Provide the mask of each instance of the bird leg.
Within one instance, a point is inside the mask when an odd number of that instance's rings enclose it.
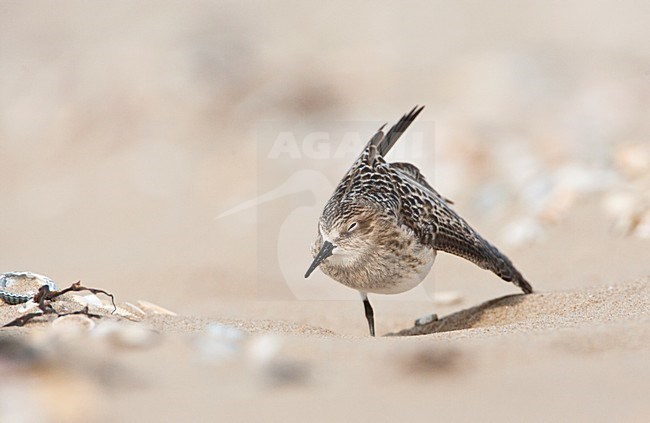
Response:
[[[365,315],[368,322],[370,333],[370,334],[373,338],[375,335],[374,318],[374,314],[373,309],[366,294],[365,293],[361,293],[365,311]]]

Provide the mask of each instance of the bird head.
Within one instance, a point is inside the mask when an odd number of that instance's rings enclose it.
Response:
[[[360,201],[352,203],[342,203],[333,208],[326,208],[319,221],[317,238],[312,247],[312,253],[314,259],[305,275],[305,279],[324,261],[331,265],[345,267],[349,267],[364,262],[368,255],[376,252],[381,242],[382,235],[386,233],[389,226],[387,221],[389,217],[381,208],[367,201]]]

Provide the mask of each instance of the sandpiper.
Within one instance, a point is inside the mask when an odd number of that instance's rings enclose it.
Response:
[[[384,157],[424,107],[416,107],[401,118],[387,133],[383,132],[384,124],[369,141],[358,158],[342,179],[326,205],[319,220],[317,237],[311,249],[314,259],[305,275],[305,279],[318,267],[331,278],[360,292],[371,336],[375,336],[374,313],[367,293],[395,294],[407,291],[420,284],[430,270],[438,250],[462,257],[514,284],[527,294],[533,292],[532,287],[504,254],[483,238],[451,208],[452,202],[442,196],[429,184],[416,166],[405,162],[387,163]]]

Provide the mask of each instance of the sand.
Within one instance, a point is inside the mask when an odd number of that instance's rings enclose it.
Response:
[[[62,288],[76,281],[114,293],[120,308],[116,316],[107,308],[89,307],[102,318],[36,319],[24,327],[0,329],[0,423],[64,422],[361,421],[650,422],[650,120],[648,3],[635,0],[594,2],[376,2],[156,2],[57,2],[3,1],[0,5],[0,272],[31,271],[49,276]],[[370,338],[358,295],[316,271],[307,281],[303,278],[322,206],[359,151],[345,148],[353,138],[362,143],[384,122],[392,122],[416,104],[426,104],[424,112],[387,159],[415,163],[439,192],[454,201],[456,210],[512,260],[537,291],[523,297],[515,287],[460,259],[441,254],[421,287],[395,297],[372,296],[378,337]],[[70,294],[54,304],[61,313],[78,310],[82,305]],[[20,306],[0,305],[0,324],[20,316]],[[436,312],[440,320],[414,327],[414,320]],[[285,154],[275,154],[286,140],[296,140]],[[158,314],[139,299],[161,306]]]
[[[306,300],[270,298],[255,294],[187,296],[180,300],[172,290],[159,291],[156,280],[146,281],[153,297],[164,293],[160,311],[137,302],[135,287],[126,281],[104,288],[116,295],[119,313],[111,315],[108,298],[98,294],[106,308],[89,307],[103,318],[91,320],[95,327],[89,331],[39,318],[23,327],[0,330],[0,421],[34,422],[137,421],[469,421],[647,421],[650,409],[650,284],[647,241],[623,237],[607,230],[592,204],[584,204],[554,230],[546,243],[515,252],[514,258],[537,289],[533,295],[520,295],[516,288],[463,261],[441,255],[435,267],[435,288],[455,301],[438,303],[426,297],[373,297],[379,338],[369,338],[360,300],[351,294],[350,300]],[[88,293],[69,293],[53,304],[58,311],[75,311],[83,306],[73,296]],[[0,305],[0,322],[7,322],[20,315],[20,306]],[[417,327],[414,320],[435,312],[440,319]],[[210,279],[193,281],[196,290],[209,289]],[[142,312],[125,304],[126,300],[142,308]]]
[[[91,332],[74,334],[53,330],[51,323],[37,322],[22,328],[3,329],[0,339],[0,369],[3,381],[0,389],[3,418],[20,415],[23,421],[281,421],[393,421],[397,420],[430,421],[646,421],[650,408],[647,399],[650,392],[650,277],[608,286],[502,297],[447,315],[430,324],[405,328],[392,336],[374,338],[338,334],[332,330],[291,322],[294,309],[282,320],[216,319],[194,316],[148,315],[131,322],[106,315]],[[5,322],[18,306],[0,306],[0,318]]]

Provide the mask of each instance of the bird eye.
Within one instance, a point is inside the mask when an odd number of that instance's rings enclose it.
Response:
[[[347,230],[349,232],[350,232],[357,228],[357,222],[354,222],[350,224]]]

